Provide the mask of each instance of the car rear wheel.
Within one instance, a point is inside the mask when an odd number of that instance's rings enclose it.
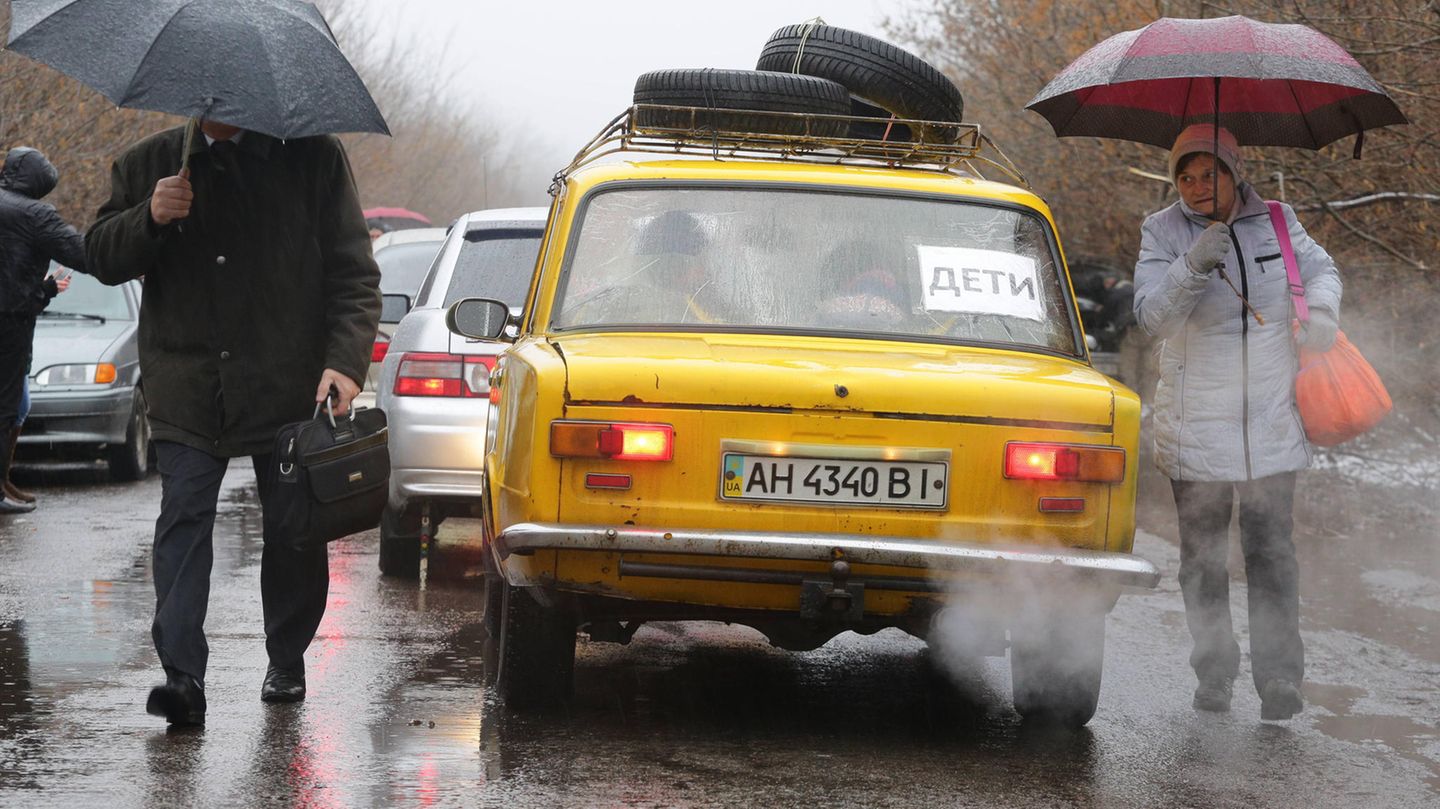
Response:
[[[1096,710],[1102,679],[1105,611],[1092,608],[1083,608],[1076,610],[1055,610],[1046,615],[1032,617],[1011,628],[1011,673],[1014,708],[1026,721],[1080,728],[1092,718]]]
[[[383,575],[400,578],[415,579],[419,576],[421,554],[420,539],[420,522],[418,517],[393,508],[387,505],[382,514],[380,526],[379,567]]]
[[[499,640],[502,634],[502,619],[505,581],[496,569],[489,548],[482,549],[484,570],[483,578],[485,593],[482,619],[486,637],[482,651],[484,680],[487,685],[493,685],[498,671]]]
[[[146,413],[146,402],[142,391],[136,387],[132,400],[132,407],[127,426],[125,442],[120,445],[112,445],[108,450],[107,462],[112,478],[125,481],[143,480],[149,472],[151,447],[151,434]]]
[[[821,77],[838,83],[859,99],[903,118],[947,122],[963,121],[963,99],[959,90],[944,74],[924,60],[885,41],[853,31],[832,26],[801,24],[783,27],[773,34],[763,48],[756,66],[761,71],[780,71]],[[932,131],[918,133],[923,140],[952,140],[955,136],[955,129],[937,127]],[[872,127],[863,127],[851,133],[857,137],[873,136]],[[889,139],[899,139],[894,132]]]
[[[498,693],[509,709],[520,711],[541,711],[563,707],[572,696],[576,638],[576,626],[569,614],[559,609],[542,605],[527,589],[510,586],[500,578],[502,594],[500,641],[498,653],[499,665],[495,684]]]
[[[808,120],[793,117],[748,115],[734,110],[750,110],[847,116],[851,108],[847,90],[835,82],[814,76],[779,72],[715,69],[663,69],[643,74],[636,81],[633,99],[636,104],[705,108],[697,113],[650,109],[637,112],[635,124],[640,127],[733,131],[837,137],[845,133],[847,123],[842,120]]]

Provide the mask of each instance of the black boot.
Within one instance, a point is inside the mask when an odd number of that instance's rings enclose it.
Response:
[[[6,515],[26,513],[34,511],[36,507],[34,503],[27,503],[12,499],[6,493],[0,493],[0,515]],[[0,451],[0,480],[8,480],[8,475],[10,463],[10,453]],[[13,425],[8,431],[10,435],[16,434]]]
[[[6,473],[3,478],[3,497],[17,502],[29,504],[36,502],[36,497],[31,493],[21,490],[10,481],[9,471],[13,466],[14,453],[22,427],[16,424],[10,431],[8,435],[8,449],[3,444],[3,439],[0,439],[0,453],[5,454],[7,460]]]

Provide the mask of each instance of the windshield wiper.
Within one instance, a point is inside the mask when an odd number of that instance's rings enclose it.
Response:
[[[98,321],[103,324],[107,322],[106,318],[102,316],[84,313],[57,311],[47,311],[40,312],[40,317],[69,318],[78,318]]]

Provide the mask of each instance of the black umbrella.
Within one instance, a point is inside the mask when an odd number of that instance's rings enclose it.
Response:
[[[292,0],[13,0],[9,49],[46,64],[99,91],[118,106],[210,119],[284,139],[339,132],[390,132],[365,86],[340,50],[324,18],[312,3]]]

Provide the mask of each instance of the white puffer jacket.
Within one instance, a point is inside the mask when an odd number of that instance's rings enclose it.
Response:
[[[1135,273],[1135,314],[1148,334],[1160,338],[1159,378],[1154,403],[1154,441],[1157,466],[1173,479],[1192,481],[1246,481],[1305,468],[1311,458],[1293,395],[1297,363],[1291,324],[1293,316],[1285,268],[1267,207],[1249,185],[1241,182],[1236,193],[1241,207],[1231,224],[1233,249],[1223,264],[1232,279],[1266,321],[1260,326],[1217,272],[1197,275],[1186,266],[1185,253],[1211,221],[1179,202],[1148,217],[1143,225],[1140,254]],[[1283,208],[1310,307],[1338,317],[1342,284],[1332,258],[1306,233],[1287,204]]]

